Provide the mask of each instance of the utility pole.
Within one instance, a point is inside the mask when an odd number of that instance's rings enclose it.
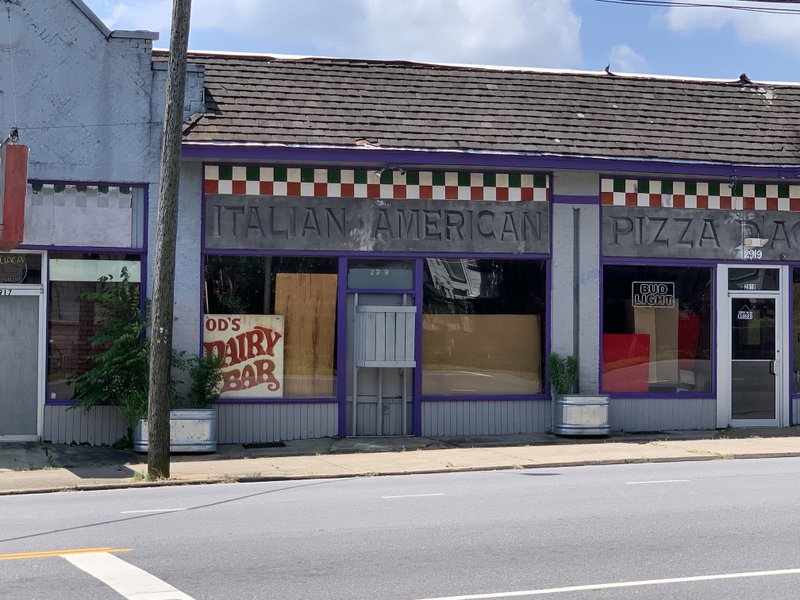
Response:
[[[160,171],[160,189],[157,222],[157,246],[156,250],[150,343],[150,359],[148,405],[148,479],[168,478],[170,474],[169,442],[170,380],[172,348],[175,254],[177,227],[179,169],[189,27],[192,0],[173,0],[173,6],[167,79]]]

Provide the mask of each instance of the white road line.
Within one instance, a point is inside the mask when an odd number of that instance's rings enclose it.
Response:
[[[428,497],[443,496],[446,494],[442,493],[430,493],[428,494],[401,495],[397,495],[383,496],[380,498],[384,499],[412,498]]]
[[[640,481],[634,481],[626,482],[626,485],[639,485],[652,484],[673,483],[688,482],[691,480],[685,479],[675,479],[671,480],[662,480]]]
[[[188,508],[168,508],[164,509],[158,509],[138,510],[124,511],[120,511],[120,514],[127,514],[150,513],[171,512],[182,511],[186,511]]]
[[[111,554],[105,553],[89,553],[83,554],[64,555],[63,558],[85,572],[101,581],[129,600],[192,600],[194,599],[145,571],[126,562]]]
[[[792,575],[800,574],[800,568],[791,569],[736,573],[685,577],[611,583],[583,585],[555,588],[481,594],[428,598],[423,600],[476,600],[530,596],[621,588],[705,581],[745,578]]]

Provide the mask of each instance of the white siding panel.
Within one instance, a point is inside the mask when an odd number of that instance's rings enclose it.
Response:
[[[80,409],[67,406],[52,406],[46,405],[44,411],[44,422],[43,439],[52,443],[71,444],[112,445],[126,434],[126,430],[123,420],[117,407],[109,406],[96,407],[87,412]]]
[[[708,430],[716,428],[716,399],[671,398],[655,399],[628,399],[612,398],[610,402],[609,421],[612,431],[642,432],[647,431],[682,430]]]
[[[434,437],[456,435],[492,435],[522,433],[543,433],[550,429],[551,407],[550,402],[539,400],[524,401],[488,400],[477,401],[455,401],[423,402],[422,407],[422,435]]]
[[[219,444],[259,443],[275,441],[332,437],[338,435],[338,407],[336,403],[303,404],[219,404]]]

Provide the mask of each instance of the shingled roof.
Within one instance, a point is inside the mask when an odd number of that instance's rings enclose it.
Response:
[[[204,65],[207,114],[186,128],[184,141],[190,143],[277,144],[354,148],[367,142],[383,148],[491,152],[754,165],[800,165],[800,85],[750,83],[746,78],[732,82],[587,73],[451,66],[404,62],[315,58],[299,59],[192,52],[188,60]],[[157,60],[164,60],[164,54],[154,53]]]

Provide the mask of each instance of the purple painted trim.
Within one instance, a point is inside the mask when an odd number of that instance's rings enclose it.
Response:
[[[599,320],[599,328],[597,377],[598,387],[598,392],[602,394],[603,386],[603,364],[604,366],[603,353],[604,315],[603,307],[604,291],[604,274],[603,269],[604,263],[602,226],[603,228],[603,211],[601,206],[599,210],[599,225],[596,237],[599,275],[599,298],[598,296],[599,304],[598,310]],[[597,190],[601,190],[602,175],[597,174]]]
[[[552,200],[552,204],[591,205],[600,205],[600,196],[588,195],[560,195],[553,195]]]
[[[415,305],[417,309],[415,317],[415,351],[414,355],[416,367],[413,371],[412,425],[412,434],[416,437],[422,437],[422,359],[423,291],[423,259],[419,258],[414,262]]]
[[[198,346],[198,356],[202,356],[204,353],[204,334],[205,312],[205,292],[206,288],[205,283],[205,268],[206,256],[201,254],[200,257],[200,287],[199,292],[200,300],[199,307],[200,317],[198,327],[199,331]]]
[[[712,378],[711,387],[713,396],[716,396],[718,392],[717,378],[718,372],[717,366],[719,354],[717,350],[718,346],[719,300],[717,296],[717,282],[718,272],[717,265],[711,266],[712,288],[712,293],[711,297],[712,307],[711,337],[712,343],[711,353],[712,371]]]
[[[449,402],[462,401],[466,402],[481,401],[546,401],[550,400],[547,394],[534,394],[528,395],[512,394],[508,395],[496,394],[498,395],[482,396],[477,395],[457,396],[429,395],[421,397],[422,402]]]
[[[337,402],[337,399],[328,397],[322,398],[257,398],[227,399],[218,399],[214,404],[235,405],[260,404],[333,404]]]
[[[115,246],[111,247],[81,246],[29,245],[20,245],[19,250],[46,251],[52,251],[96,253],[110,253],[145,254],[147,252],[146,247],[119,247]]]
[[[683,393],[648,393],[618,392],[600,392],[605,395],[611,398],[628,399],[640,399],[644,400],[661,399],[667,400],[684,399],[714,399],[718,396],[713,392]]]
[[[353,294],[357,293],[360,294],[409,294],[414,295],[415,293],[412,283],[412,287],[404,289],[355,289],[347,288],[347,294]]]
[[[205,204],[206,200],[205,187],[203,184],[205,169],[205,161],[201,165],[201,191],[200,214],[201,219],[200,228],[201,245],[200,264],[200,290],[199,288],[200,302],[199,343],[198,355],[203,355],[204,351],[203,343],[204,339],[205,296],[205,270],[206,256],[202,251],[202,246],[204,242],[205,220]]]
[[[601,251],[600,255],[599,268],[599,306],[598,310],[599,318],[598,362],[598,389],[599,393],[604,393],[604,356],[603,347],[604,325],[604,266]],[[598,235],[598,238],[602,238],[602,235]],[[602,248],[602,239],[600,243]]]
[[[142,246],[145,252],[147,252],[149,248],[149,232],[148,228],[149,222],[150,191],[149,186],[144,187],[142,214],[142,226],[143,230],[142,235]]]
[[[144,250],[141,257],[140,274],[140,290],[141,298],[140,309],[142,316],[146,315],[147,305],[148,279],[148,257],[147,253],[149,240],[149,234],[148,230],[149,222],[149,186],[145,186],[144,190],[142,223],[143,231],[142,237]]]
[[[437,165],[443,167],[484,167],[545,170],[570,169],[597,171],[609,173],[624,172],[639,172],[651,175],[663,173],[727,177],[757,177],[795,179],[800,178],[800,165],[776,166],[756,166],[710,163],[692,163],[663,160],[641,160],[559,156],[454,152],[449,151],[397,150],[334,148],[317,148],[196,144],[183,144],[181,157],[222,161],[246,160],[251,161],[270,161],[338,163],[375,167],[388,164],[404,167]]]
[[[544,323],[544,356],[540,358],[544,371],[542,374],[542,382],[544,386],[544,396],[550,399],[549,364],[549,359],[551,346],[552,324],[551,306],[552,298],[552,268],[551,259],[545,261],[545,314],[543,315]],[[550,231],[552,232],[552,210],[551,215]],[[577,347],[574,351],[577,358]],[[553,236],[550,235],[551,245]]]
[[[793,371],[794,357],[794,338],[796,334],[794,323],[794,274],[794,268],[790,267],[788,270],[788,292],[789,320],[788,326],[789,334],[788,356],[789,366],[788,372],[790,393],[789,396],[789,421],[787,425],[791,426],[793,422],[793,404],[792,400],[795,395]]]
[[[336,325],[337,335],[336,347],[337,357],[337,383],[338,417],[338,438],[346,437],[347,379],[349,375],[347,365],[347,290],[347,259],[339,256],[338,261],[337,300],[337,321]]]
[[[44,372],[38,374],[39,378],[44,378],[44,403],[47,405],[49,391],[48,389],[51,359],[49,350],[50,344],[46,341],[51,339],[50,334],[51,325],[50,320],[49,306],[50,302],[50,274],[49,255],[46,253],[42,253],[42,270],[46,273],[47,277],[42,279],[43,291],[43,301],[44,321],[45,349],[38,349],[38,353],[44,351],[45,355],[44,368]],[[37,430],[39,423],[38,406],[37,408]],[[44,418],[42,413],[42,420]]]

